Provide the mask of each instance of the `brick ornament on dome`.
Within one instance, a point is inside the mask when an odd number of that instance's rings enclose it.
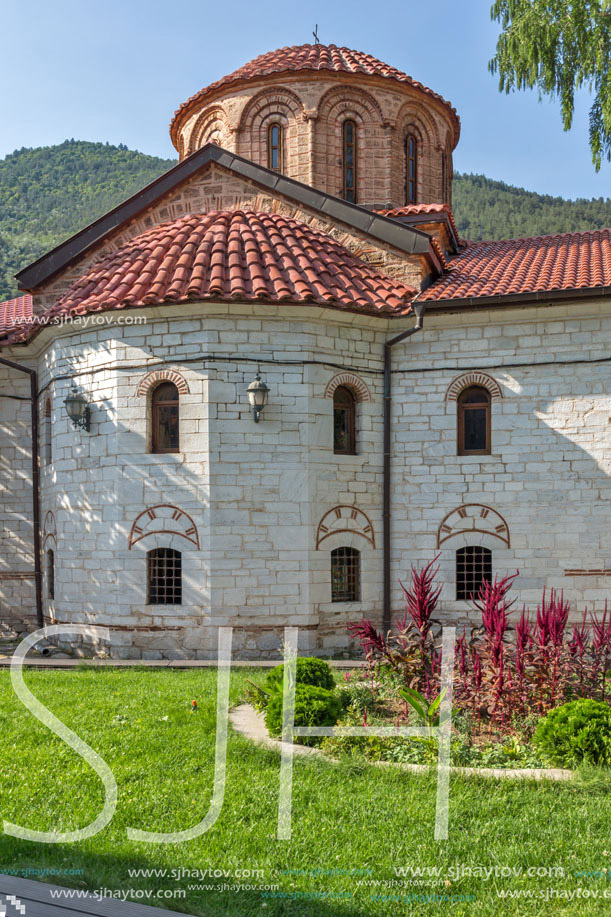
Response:
[[[437,302],[494,297],[501,299],[507,296],[602,288],[611,286],[611,229],[551,235],[509,240],[469,242],[459,254],[448,261],[445,274],[418,297],[420,301]]]
[[[307,44],[286,47],[265,53],[199,91],[182,104],[176,111],[170,126],[170,133],[173,139],[180,119],[187,110],[217,90],[233,83],[257,79],[270,75],[303,71],[316,72],[325,71],[339,73],[380,77],[406,84],[440,102],[447,108],[453,120],[455,129],[454,146],[458,141],[460,130],[460,120],[455,110],[446,99],[400,70],[379,60],[370,54],[335,45]]]
[[[214,211],[190,215],[157,226],[134,238],[90,267],[58,300],[44,315],[47,322],[64,317],[135,307],[193,301],[235,301],[318,305],[373,315],[407,314],[416,290],[370,266],[328,235],[294,219],[266,212]],[[41,324],[23,328],[4,342],[13,343],[27,339]]]

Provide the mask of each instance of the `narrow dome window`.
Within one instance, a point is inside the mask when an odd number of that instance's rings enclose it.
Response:
[[[152,394],[152,453],[179,453],[179,393],[177,387],[171,382],[166,382],[156,387]]]
[[[357,203],[357,129],[356,122],[352,120],[347,120],[343,123],[342,132],[342,161],[343,183],[342,194],[344,199],[351,203]]]
[[[418,164],[418,149],[417,140],[414,134],[409,133],[406,137],[405,142],[406,191],[406,204],[417,203]]]
[[[283,146],[283,128],[279,123],[275,122],[268,127],[268,139],[267,143],[268,153],[268,168],[274,171],[283,172],[283,157],[284,153]]]

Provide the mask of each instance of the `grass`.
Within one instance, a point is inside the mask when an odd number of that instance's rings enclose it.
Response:
[[[132,890],[137,893],[183,890],[185,898],[137,900],[196,915],[307,915],[311,917],[404,914],[607,914],[611,882],[603,876],[608,863],[611,880],[610,779],[604,772],[584,773],[571,783],[500,781],[455,777],[451,780],[449,841],[433,841],[436,784],[434,775],[408,775],[393,768],[337,764],[318,758],[296,759],[294,769],[292,841],[276,840],[280,758],[275,752],[256,747],[234,732],[229,737],[226,794],[220,817],[207,833],[187,844],[162,846],[128,841],[126,827],[164,831],[181,830],[202,820],[211,799],[215,741],[216,674],[214,670],[82,669],[64,671],[26,671],[25,681],[36,696],[105,758],[117,778],[120,801],[112,823],[97,836],[76,844],[36,844],[0,834],[0,870],[15,872],[28,869],[74,871],[48,877],[53,883],[84,889]],[[87,825],[103,807],[103,792],[99,779],[83,760],[32,717],[14,696],[8,672],[0,672],[0,794],[2,818],[33,829],[64,831]],[[361,880],[399,880],[394,867],[439,867],[441,878],[422,877],[406,887],[358,885]],[[466,867],[509,867],[522,872],[520,876],[460,877],[448,872],[461,863]],[[260,889],[226,890],[196,888],[197,885],[277,885],[286,898],[263,898]],[[468,901],[379,900],[376,895],[474,896]],[[228,877],[199,879],[168,874],[176,869],[226,869]],[[241,699],[250,670],[232,672],[232,703]],[[551,899],[501,899],[498,892],[549,894]],[[556,876],[526,877],[528,867],[556,868]],[[168,870],[167,876],[129,876],[132,869]],[[263,870],[260,879],[237,878],[238,870]],[[371,870],[366,877],[350,875],[353,870]],[[193,698],[198,699],[198,713],[189,712]]]

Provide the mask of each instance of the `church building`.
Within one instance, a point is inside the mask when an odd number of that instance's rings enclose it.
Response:
[[[300,652],[324,655],[353,651],[345,625],[364,616],[386,629],[404,609],[400,580],[439,555],[440,619],[460,627],[478,621],[471,599],[484,579],[516,572],[516,609],[537,606],[544,588],[563,590],[575,620],[611,598],[610,443],[611,243],[609,230],[473,243],[460,237],[452,213],[453,152],[459,140],[460,120],[450,102],[401,71],[357,50],[318,44],[288,47],[263,55],[191,96],[174,114],[169,130],[179,164],[16,275],[22,295],[0,305],[0,619],[32,628],[43,623],[107,625],[109,642],[91,647],[119,658],[214,658],[219,626],[233,626],[235,656],[258,658],[277,655],[287,624],[299,627]]]

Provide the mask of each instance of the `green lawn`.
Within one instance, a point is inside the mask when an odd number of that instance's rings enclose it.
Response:
[[[180,830],[201,821],[209,806],[214,765],[216,682],[215,670],[83,669],[64,671],[25,671],[26,684],[49,708],[105,758],[119,784],[119,803],[113,822],[97,836],[77,844],[40,845],[0,834],[0,870],[54,869],[83,872],[51,876],[49,881],[82,889],[185,890],[187,897],[147,902],[198,915],[302,915],[475,914],[608,914],[611,886],[610,779],[595,773],[567,784],[451,778],[449,841],[438,843],[433,840],[436,783],[434,776],[412,776],[391,768],[334,764],[318,758],[294,761],[293,840],[276,840],[279,770],[278,754],[255,747],[237,733],[229,737],[227,785],[223,809],[214,827],[190,843],[166,846],[133,843],[126,838],[126,826],[161,831]],[[33,718],[13,694],[8,672],[0,672],[0,793],[2,818],[33,829],[66,831],[87,825],[103,807],[101,781],[83,760]],[[407,886],[363,886],[351,870],[371,870],[366,880],[399,880],[393,868],[438,866],[444,870],[462,864],[466,867],[561,867],[565,876],[464,878]],[[264,898],[259,890],[188,889],[198,884],[278,885],[285,898]],[[226,869],[229,878],[198,879],[170,877],[169,870]],[[376,895],[474,896],[470,901],[375,900]],[[232,673],[232,701],[239,702],[247,677],[261,679],[261,673],[240,669]],[[546,894],[559,895],[548,900],[502,900],[497,892],[523,890]],[[130,877],[129,869],[168,869],[167,877]],[[263,870],[261,879],[235,878],[238,870]],[[198,699],[199,712],[190,713],[191,699]],[[581,897],[565,897],[581,888]]]

